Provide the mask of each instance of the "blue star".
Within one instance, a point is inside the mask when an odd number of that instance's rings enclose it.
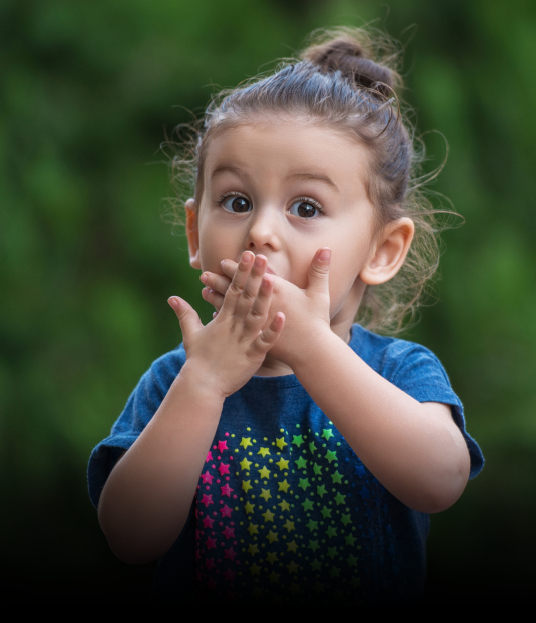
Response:
[[[361,491],[359,493],[363,500],[369,498],[370,496],[369,490],[364,486],[363,486]]]

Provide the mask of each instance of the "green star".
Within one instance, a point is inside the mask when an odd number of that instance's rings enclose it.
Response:
[[[252,544],[250,543],[249,545],[248,552],[252,555],[259,553],[258,546],[257,544]]]
[[[328,450],[325,457],[329,462],[330,463],[335,460],[337,460],[336,452]]]
[[[274,533],[274,532],[270,530],[266,538],[268,539],[271,544],[274,541],[278,541],[278,533]]]
[[[273,522],[273,519],[275,515],[269,510],[266,511],[266,512],[261,515],[264,517],[265,521],[266,522],[270,521]]]
[[[280,506],[282,511],[285,511],[290,510],[290,507],[289,503],[284,500],[278,504]]]
[[[250,446],[254,445],[251,442],[251,438],[245,438],[243,437],[241,442],[240,445],[244,447],[245,450],[248,446]]]
[[[313,502],[306,498],[302,504],[304,511],[313,510]]]
[[[349,555],[347,559],[346,559],[349,566],[357,566],[357,560],[359,560],[352,555]]]
[[[263,469],[258,470],[260,475],[260,478],[264,479],[268,479],[269,478],[270,470],[269,470],[265,467],[261,468]]]
[[[310,485],[307,478],[303,479],[301,479],[299,480],[299,484],[298,486],[300,487],[305,491],[307,487],[311,486]]]
[[[345,502],[345,496],[338,492],[335,497],[335,500],[337,504],[341,504]]]
[[[271,454],[270,453],[270,450],[267,448],[261,447],[259,451],[258,450],[258,454],[261,454],[263,458],[267,455]]]
[[[336,471],[331,475],[334,485],[335,483],[342,484],[342,474],[341,474],[337,471]]]
[[[341,522],[342,522],[344,526],[347,526],[350,522],[351,524],[351,519],[350,514],[342,514],[341,517]]]
[[[282,482],[280,482],[278,483],[279,487],[278,490],[286,493],[290,486],[286,479]]]
[[[250,466],[253,463],[250,461],[248,461],[245,457],[240,463],[241,468],[246,471],[249,470]]]
[[[337,536],[337,532],[335,527],[329,526],[326,531],[327,536],[330,537]]]
[[[291,551],[295,553],[298,547],[294,539],[292,542],[287,542],[287,551]]]
[[[327,493],[325,486],[326,485],[320,485],[318,486],[317,487],[317,493],[320,497],[324,497],[322,496]]]
[[[291,561],[287,566],[288,569],[290,573],[297,573],[299,566],[293,561]]]
[[[277,554],[276,552],[270,553],[271,552],[267,553],[267,561],[271,563],[272,564],[277,561]]]
[[[346,544],[352,546],[354,546],[354,544],[357,539],[352,535],[347,535],[345,538]]]
[[[250,483],[251,481],[249,480],[247,481],[243,481],[242,484],[242,488],[246,493],[251,489],[253,488],[251,484]]]
[[[321,513],[325,520],[327,518],[331,518],[331,509],[328,509],[325,505],[321,511]]]
[[[327,441],[332,437],[334,436],[331,429],[323,429],[323,432],[321,436],[327,440]]]
[[[279,466],[280,470],[281,471],[290,469],[289,468],[289,460],[286,460],[282,458],[276,463],[275,464]]]
[[[327,553],[327,554],[332,560],[336,555],[337,557],[337,548],[335,547],[331,547],[333,548],[328,548]]]
[[[267,489],[261,488],[261,492],[260,497],[264,498],[266,502],[267,501],[272,497],[270,491]]]
[[[247,514],[253,513],[254,507],[256,505],[253,505],[249,502],[248,501],[245,505],[245,510]]]
[[[312,442],[309,443],[309,449],[311,453],[314,453],[316,450],[317,449],[315,444],[313,440]]]
[[[251,537],[254,534],[258,534],[258,525],[255,525],[250,522],[250,524],[248,528],[248,531],[250,534]]]
[[[314,571],[320,571],[321,569],[321,563],[315,558],[311,563],[311,567],[313,570]]]
[[[300,447],[301,444],[304,443],[302,436],[303,435],[298,435],[300,436],[293,436],[293,441],[291,442],[299,447]]]
[[[286,441],[285,442],[284,437],[280,437],[282,438],[276,438],[276,444],[282,451],[286,445],[288,445]]]
[[[319,549],[318,541],[316,540],[317,541],[310,540],[309,545],[308,547],[313,550],[314,553],[317,549]]]
[[[293,521],[292,523],[290,520],[286,520],[288,521],[282,526],[287,529],[288,532],[290,532],[290,530],[295,530],[295,526]]]
[[[306,527],[310,529],[311,531],[318,530],[318,521],[313,521],[311,518],[308,523],[307,522]]]
[[[340,577],[340,569],[336,567],[333,565],[330,571],[330,574],[332,578],[336,577]]]
[[[306,468],[307,462],[301,455],[298,460],[295,461],[295,463],[298,469]]]
[[[313,468],[315,475],[320,475],[321,473],[322,467],[315,462],[313,466]]]

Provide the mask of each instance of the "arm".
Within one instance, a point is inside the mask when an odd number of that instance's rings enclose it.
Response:
[[[392,494],[409,507],[422,512],[438,512],[452,505],[460,496],[468,481],[470,462],[468,449],[462,434],[452,417],[448,405],[436,403],[420,403],[375,372],[339,337],[332,331],[329,318],[328,262],[323,264],[317,253],[312,263],[308,288],[304,291],[283,280],[275,280],[274,301],[286,312],[285,332],[270,353],[289,365],[311,397],[333,423],[370,471]],[[204,296],[218,308],[221,296],[228,284],[224,278],[209,273],[204,282],[213,290]],[[235,264],[227,261],[223,271],[229,276],[234,273]],[[311,342],[310,335],[316,336]]]
[[[218,425],[225,398],[243,386],[260,366],[267,351],[276,343],[284,324],[284,314],[277,314],[263,331],[268,317],[273,287],[273,277],[265,274],[266,260],[254,261],[253,253],[247,252],[243,257],[218,317],[205,327],[189,305],[175,296],[169,301],[180,321],[186,355],[186,361],[154,416],[135,442],[117,463],[107,480],[100,498],[98,511],[99,521],[113,552],[127,563],[151,562],[170,548],[185,524],[202,468]]]

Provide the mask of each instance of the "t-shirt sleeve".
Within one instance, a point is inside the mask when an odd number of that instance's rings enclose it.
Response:
[[[482,469],[484,462],[482,453],[477,443],[466,431],[463,406],[459,398],[452,389],[447,373],[437,357],[429,350],[422,346],[400,340],[389,348],[389,353],[385,360],[385,376],[395,385],[419,402],[437,402],[451,405],[453,419],[460,429],[468,446],[471,461],[470,478],[474,478]]]
[[[110,473],[122,453],[131,447],[157,410],[171,385],[185,361],[185,354],[182,345],[173,351],[156,360],[142,377],[134,390],[131,394],[123,411],[112,427],[110,435],[98,444],[91,453],[88,466],[88,486],[91,502],[97,508],[101,492]]]

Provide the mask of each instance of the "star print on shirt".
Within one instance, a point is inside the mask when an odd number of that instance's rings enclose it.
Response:
[[[282,438],[276,438],[276,444],[280,450],[283,450],[286,445],[288,445],[286,441],[285,443],[284,437],[280,437]]]
[[[218,449],[220,453],[228,449],[227,442],[228,441],[224,440],[218,442]]]
[[[206,473],[201,475],[201,479],[202,478],[204,484],[208,484],[206,483],[212,484],[212,483],[214,476],[208,473],[208,472]]]
[[[246,493],[251,489],[253,488],[251,484],[250,483],[251,481],[249,480],[247,481],[243,481],[242,484],[242,488]]]
[[[263,458],[267,455],[271,454],[270,453],[270,450],[267,448],[261,447],[259,451],[258,450],[258,454],[261,454]]]
[[[245,438],[243,437],[241,442],[240,445],[243,446],[244,449],[247,449],[248,446],[252,446],[253,445],[251,442],[251,438]]]
[[[280,470],[281,471],[290,469],[289,468],[289,460],[286,460],[282,458],[276,463],[275,464],[279,466]]]
[[[240,463],[240,465],[243,471],[244,470],[249,471],[252,462],[247,460],[245,457]]]
[[[264,479],[268,479],[270,474],[270,470],[269,470],[265,467],[261,468],[263,469],[258,470],[260,475],[260,478]]]

